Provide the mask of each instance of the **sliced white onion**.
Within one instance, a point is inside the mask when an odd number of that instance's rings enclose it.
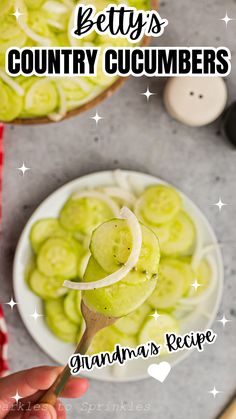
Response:
[[[82,78],[84,77],[80,77],[76,78],[72,78],[73,82],[74,82],[79,85],[84,92],[90,92],[91,90],[91,84],[87,82]]]
[[[111,197],[121,199],[121,200],[126,202],[127,204],[134,205],[136,200],[135,196],[130,192],[119,187],[104,187],[103,190],[105,193]]]
[[[67,101],[68,108],[70,109],[79,107],[88,102],[99,95],[102,91],[102,88],[98,86],[99,87],[94,88],[90,95],[89,93],[84,99],[79,100],[75,100]]]
[[[67,104],[65,94],[62,88],[58,82],[55,82],[58,92],[60,99],[60,107],[58,113],[52,113],[48,115],[49,119],[50,119],[55,122],[57,122],[63,119],[67,112]]]
[[[21,28],[29,38],[30,38],[36,42],[40,45],[45,46],[50,46],[51,44],[51,40],[47,38],[45,38],[41,36],[32,30],[26,23],[24,15],[23,15],[18,18],[18,23]]]
[[[34,95],[38,87],[42,84],[48,83],[49,81],[48,79],[44,78],[35,82],[31,87],[26,95],[25,100],[25,105],[26,109],[31,108],[33,105],[33,101]]]
[[[10,77],[4,72],[4,71],[0,70],[0,78],[7,84],[20,96],[24,96],[24,92],[25,93],[23,88]]]
[[[143,217],[141,213],[140,207],[142,206],[143,202],[143,198],[142,196],[138,199],[137,199],[134,207],[134,211],[137,217],[141,220],[143,219]]]
[[[62,3],[69,7],[69,8],[74,5],[73,1],[69,0],[62,0]]]
[[[115,182],[120,188],[130,191],[130,186],[127,179],[127,174],[121,170],[119,169],[118,169],[114,171],[113,174]]]
[[[72,35],[72,31],[74,27],[74,12],[75,14],[74,10],[73,10],[70,16],[68,26],[68,31],[67,33],[69,41],[71,46],[78,46],[78,40],[74,37]]]
[[[49,0],[43,4],[43,5],[42,9],[50,13],[54,14],[63,14],[67,13],[68,9],[68,6],[57,1]]]
[[[194,310],[194,312],[196,311],[196,307],[195,305],[189,306],[191,305],[185,305],[177,304],[174,309],[172,313],[176,319],[181,320],[189,316]]]
[[[139,196],[143,193],[144,189],[143,186],[140,185],[136,178],[135,178],[131,175],[129,175],[128,182],[129,182],[130,188],[133,194],[137,196]]]
[[[218,250],[222,245],[218,243],[214,244],[211,244],[207,246],[203,247],[202,246],[198,246],[198,249],[193,256],[191,265],[194,271],[195,270],[196,270],[199,264],[204,257],[211,252],[215,250]]]
[[[64,29],[64,26],[59,22],[51,19],[47,19],[47,21],[48,25],[49,25],[57,29],[62,30]]]
[[[80,263],[79,267],[78,274],[80,278],[83,278],[89,261],[90,257],[91,257],[91,253],[88,251],[83,257]]]
[[[122,267],[122,268],[110,275],[98,281],[90,282],[79,282],[65,281],[64,286],[71,289],[82,290],[92,290],[110,286],[120,281],[135,267],[138,262],[140,255],[142,244],[142,233],[140,225],[136,217],[131,210],[124,206],[120,213],[120,217],[126,220],[131,232],[133,245],[131,253],[126,263]]]
[[[97,191],[95,190],[89,190],[87,191],[78,192],[74,194],[73,193],[72,199],[76,200],[78,199],[87,198],[91,198],[98,199],[106,203],[110,208],[114,214],[115,216],[119,216],[120,212],[119,207],[114,201],[105,194]]]

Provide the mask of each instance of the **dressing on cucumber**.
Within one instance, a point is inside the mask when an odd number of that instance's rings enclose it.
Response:
[[[90,250],[94,258],[103,269],[108,273],[114,272],[122,265],[126,263],[130,255],[132,247],[132,237],[125,220],[119,220],[115,219],[107,222],[100,226],[93,232],[91,241]],[[150,229],[143,225],[141,226],[142,232],[142,245],[140,257],[136,267],[138,271],[150,274],[157,274],[160,256],[159,244],[156,236]]]
[[[128,314],[139,307],[150,295],[154,289],[156,284],[156,277],[152,276],[148,276],[142,273],[133,271],[122,280],[119,282],[111,286],[89,291],[83,291],[82,295],[85,303],[90,309],[108,316],[121,317]],[[87,282],[99,280],[105,277],[107,274],[97,263],[93,257],[91,257],[84,276],[84,281]]]
[[[132,214],[135,227],[128,223],[127,214],[132,213],[127,208],[124,216],[119,219],[115,218],[117,210],[117,188],[114,195],[114,187],[107,186],[91,191],[81,191],[73,195],[65,204],[57,218],[48,218],[40,220],[33,224],[30,234],[30,243],[34,254],[30,259],[25,270],[25,279],[30,289],[44,301],[45,319],[51,331],[60,339],[66,342],[78,342],[84,329],[84,322],[81,310],[81,294],[86,305],[92,310],[115,317],[123,316],[111,328],[105,329],[97,335],[92,343],[90,353],[97,353],[105,350],[112,351],[117,343],[131,347],[153,340],[162,345],[165,333],[172,332],[178,333],[186,316],[191,316],[198,307],[214,290],[215,278],[214,267],[206,254],[206,249],[199,252],[198,263],[192,263],[194,249],[197,238],[194,223],[185,211],[177,192],[177,199],[171,200],[166,223],[153,224],[140,213],[140,200],[150,188],[140,193],[136,199],[125,183],[118,187],[125,190],[124,196],[129,196],[128,205],[135,208],[138,219]],[[68,290],[63,285],[65,279],[77,287],[85,284],[93,287],[95,283],[117,274],[121,268],[127,264],[138,236],[134,232],[138,225],[140,245],[136,261],[126,275],[111,285],[85,291]],[[158,213],[172,195],[172,188],[165,186],[165,193],[158,195],[154,194],[154,208],[157,204],[156,196],[162,196],[163,202],[158,201]],[[24,82],[19,78],[16,82],[28,89],[32,85],[32,81]],[[200,285],[196,292],[192,286],[196,278]],[[157,321],[152,317],[154,310],[159,314]],[[158,187],[163,185],[151,186],[152,191],[156,191]],[[153,210],[151,200],[147,206]]]

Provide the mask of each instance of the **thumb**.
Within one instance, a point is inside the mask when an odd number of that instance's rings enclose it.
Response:
[[[33,406],[31,410],[26,413],[23,417],[23,419],[57,419],[57,415],[56,411],[53,406],[52,406],[48,404],[37,404]]]

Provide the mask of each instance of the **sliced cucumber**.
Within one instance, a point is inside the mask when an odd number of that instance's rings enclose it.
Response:
[[[62,230],[62,229],[57,219],[49,218],[45,219],[43,219],[38,221],[32,226],[30,234],[30,238],[31,244],[36,254],[38,252],[40,248],[44,241],[46,241],[48,238],[55,237],[65,236],[66,232]]]
[[[143,305],[136,310],[130,314],[122,318],[115,323],[115,328],[119,330],[122,333],[130,335],[136,335],[139,331],[141,326],[146,318],[150,312],[150,306],[146,303],[143,304]]]
[[[50,0],[46,1],[45,1],[42,7],[42,12],[45,14],[46,18],[47,24],[51,26],[54,31],[64,31],[64,33],[67,29],[69,16],[71,12],[71,10],[66,5],[59,1]]]
[[[184,283],[184,288],[183,295],[187,295],[191,287],[194,282],[195,278],[195,274],[190,264],[185,262],[181,260],[173,259],[167,259],[164,261],[167,261],[169,266],[173,266],[172,267],[180,272],[182,276]]]
[[[29,260],[26,266],[25,270],[25,274],[24,276],[26,283],[30,283],[29,282],[31,275],[36,268],[36,261],[34,256],[32,256]]]
[[[96,9],[96,13],[103,11],[103,9],[105,9],[109,4],[110,3],[106,0],[93,0],[91,3],[91,0],[83,0],[82,4],[83,3],[85,5],[89,5],[93,4]],[[117,2],[115,1],[113,1],[113,4]]]
[[[0,110],[0,121],[6,122],[10,122],[17,118],[19,116],[23,106],[23,101],[22,97],[18,96],[9,86],[4,83],[3,83],[0,78],[0,105],[1,103]]]
[[[110,76],[104,73],[103,68],[103,56],[105,49],[105,48],[109,48],[111,46],[108,44],[104,44],[104,45],[100,47],[100,53],[98,58],[97,69],[97,75],[95,76],[91,76],[90,75],[89,80],[96,85],[98,85],[105,88],[107,87],[114,82],[117,78],[116,76]]]
[[[51,330],[57,337],[66,342],[76,343],[80,329],[76,324],[70,321],[67,317],[64,312],[64,300],[65,299],[61,298],[57,300],[51,300],[45,301],[45,309],[46,321],[48,325]]]
[[[67,231],[66,233],[64,229],[63,232],[64,236],[65,235],[64,239],[65,238],[74,250],[76,254],[78,259],[78,263],[81,263],[81,261],[84,255],[85,251],[83,245],[77,240],[73,237],[71,237]]]
[[[60,85],[64,91],[65,95],[67,101],[75,101],[84,100],[93,90],[94,86],[89,81],[78,78],[74,79],[68,78],[64,78],[59,81]]]
[[[10,40],[10,39],[18,37],[22,33],[21,29],[17,23],[16,25],[16,19],[14,16],[10,15],[6,16],[1,16],[0,19],[1,30],[0,35],[0,42]]]
[[[132,248],[132,239],[130,231],[125,220],[116,219],[103,223],[93,233],[91,241],[90,249],[93,256],[100,266],[108,273],[114,272],[129,259]],[[139,260],[137,266],[138,271],[150,274],[157,274],[158,270],[160,256],[160,252],[158,240],[155,234],[147,227],[141,224],[142,232],[142,247]]]
[[[194,224],[189,215],[188,216],[186,212],[182,211],[175,217],[170,226],[170,236],[168,241],[162,243],[161,247],[161,251],[162,255],[169,256],[184,256],[191,255],[194,249],[196,238],[196,232]]]
[[[151,9],[151,4],[150,0],[130,0],[129,1],[128,0],[129,6],[134,7],[137,9],[141,10],[145,10],[146,11]]]
[[[70,291],[64,300],[64,310],[68,318],[73,322],[79,325],[81,324],[82,320],[82,315],[80,311],[78,309],[79,305],[78,303],[80,299],[81,301],[81,295],[80,291]]]
[[[145,275],[140,272],[132,272],[121,281],[111,286],[89,291],[84,291],[82,295],[86,305],[93,310],[108,316],[120,317],[129,314],[143,304],[153,291],[157,281],[155,276],[150,277]],[[98,264],[95,259],[91,257],[84,276],[84,280],[88,282],[95,281],[104,278],[107,274]]]
[[[83,257],[79,259],[78,266],[78,276],[81,280],[84,276],[85,272],[87,268],[87,267],[91,254],[90,252],[84,252]]]
[[[181,269],[177,264],[167,260],[162,260],[160,264],[159,270],[159,274],[156,287],[153,293],[148,300],[148,302],[153,308],[158,309],[164,309],[173,307],[183,295],[185,291],[185,280],[183,274],[183,269],[181,264]]]
[[[170,315],[165,314],[161,314],[157,320],[153,318],[149,318],[143,326],[138,337],[139,344],[144,344],[149,341],[153,341],[161,345],[165,344],[165,333],[179,333],[179,325],[176,319]]]
[[[160,246],[164,243],[168,241],[170,237],[170,225],[168,222],[167,224],[163,224],[162,226],[157,227],[150,224],[146,224],[156,235],[158,238],[160,245]]]
[[[45,79],[41,79],[32,84],[26,93],[25,99],[25,103],[24,107],[26,112],[27,113],[33,116],[42,116],[46,114],[49,114],[56,110],[59,104],[59,98],[57,89],[55,85],[52,81]]]
[[[46,0],[24,0],[25,3],[28,8],[33,9],[39,9],[45,1]]]
[[[21,29],[17,23],[16,25],[16,19],[13,15],[9,14],[0,16],[0,25],[1,29],[0,34],[0,52],[5,52],[6,50],[14,45],[14,47],[20,47],[24,46],[27,40],[27,36]]]
[[[97,333],[92,342],[88,352],[89,355],[96,354],[106,351],[107,352],[112,352],[117,344],[120,344],[121,346],[128,347],[135,347],[137,346],[137,342],[135,338],[130,336],[125,335],[119,332],[115,327],[111,326],[110,326],[106,328]]]
[[[73,247],[67,240],[60,238],[53,238],[47,240],[41,247],[37,259],[37,265],[40,272],[47,276],[52,276],[66,278],[71,279],[76,277],[77,273],[77,255]]]
[[[0,7],[0,16],[6,15],[10,10],[13,5],[13,0],[1,0]]]
[[[102,34],[104,35],[98,35],[98,37],[96,39],[96,43],[100,46],[104,46],[105,43],[106,47],[121,47],[119,48],[125,47],[129,47],[131,44],[127,38],[112,38],[111,36]]]
[[[143,224],[150,228],[156,235],[158,238],[160,245],[168,240],[170,236],[170,223],[167,223],[162,225],[156,226],[147,221],[141,214],[139,210],[138,209],[138,205],[135,210],[136,215],[139,221]]]
[[[106,203],[98,199],[90,198],[80,198],[78,199],[72,198],[67,201],[60,214],[60,221],[62,226],[67,230],[74,233],[79,232],[86,235],[91,234],[92,230],[104,221],[113,217],[114,216],[111,210]]]
[[[158,185],[149,187],[142,195],[137,205],[136,211],[142,215],[147,222],[153,225],[158,225],[170,222],[177,214],[180,210],[182,206],[182,201],[180,196],[177,191],[172,188],[168,186],[162,185]]]
[[[68,292],[68,289],[64,287],[63,286],[64,279],[60,278],[50,277],[48,277],[42,274],[36,269],[31,273],[29,280],[29,285],[33,292],[37,295],[43,299],[56,299],[64,295]]]
[[[42,12],[39,8],[38,10],[30,10],[27,17],[27,24],[32,31],[36,34],[45,38],[49,39],[53,38],[54,42],[54,46],[57,46],[57,42],[56,37],[50,29],[49,25],[48,25],[46,13]]]
[[[15,48],[21,48],[25,46],[26,45],[27,37],[25,33],[23,32],[19,32],[21,33],[17,36],[10,39],[3,40],[5,39],[0,39],[0,53],[4,53],[8,50],[7,49],[12,47],[13,44]],[[0,23],[1,25],[1,21]]]
[[[194,296],[198,296],[199,295],[207,289],[210,283],[212,276],[212,271],[210,266],[206,259],[203,259],[200,263],[196,271],[196,277],[198,282],[201,286],[195,290],[194,291]]]

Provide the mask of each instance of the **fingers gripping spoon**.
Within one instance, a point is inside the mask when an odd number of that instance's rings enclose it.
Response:
[[[94,337],[98,332],[104,328],[109,326],[115,323],[119,318],[109,317],[91,310],[82,301],[81,308],[82,313],[85,321],[86,327],[83,335],[76,349],[75,354],[85,355]],[[67,364],[62,372],[53,385],[43,395],[38,401],[38,403],[45,403],[50,405],[55,406],[57,399],[60,395],[71,376],[70,370]]]

